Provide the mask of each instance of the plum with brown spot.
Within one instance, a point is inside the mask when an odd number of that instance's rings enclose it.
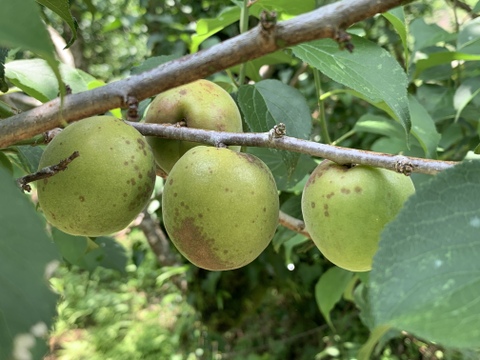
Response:
[[[269,169],[262,161],[252,155],[238,156],[236,152],[225,148],[199,146],[189,151],[173,166],[163,191],[162,204],[164,225],[170,238],[179,251],[192,263],[201,268],[215,271],[236,269],[253,261],[269,244],[278,226],[279,203],[278,194],[275,182]]]
[[[326,258],[338,266],[351,271],[361,272],[371,270],[373,257],[378,247],[381,232],[386,224],[393,219],[402,207],[404,202],[414,191],[414,186],[410,178],[389,170],[359,165],[355,166],[342,166],[326,159],[313,171],[305,186],[302,197],[302,211],[306,228],[315,244]]]

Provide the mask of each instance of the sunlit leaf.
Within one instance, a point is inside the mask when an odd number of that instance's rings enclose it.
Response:
[[[293,47],[293,51],[295,55],[335,81],[356,91],[374,102],[383,101],[389,108],[408,133],[411,125],[407,94],[407,77],[404,71],[391,54],[376,44],[357,36],[352,35],[353,53],[340,49],[338,43],[329,39],[318,40]]]

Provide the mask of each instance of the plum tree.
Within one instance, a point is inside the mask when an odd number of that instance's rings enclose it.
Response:
[[[242,132],[242,122],[240,113],[234,100],[223,88],[210,81],[202,79],[188,84],[171,89],[156,96],[148,108],[145,118],[145,122],[163,124],[184,121],[187,127],[230,132]],[[187,151],[200,143],[152,137],[146,137],[151,146],[158,166],[167,173],[171,170],[176,161]],[[231,146],[231,150],[240,150],[239,146]]]
[[[74,159],[65,170],[38,182],[38,198],[40,206],[49,222],[64,232],[76,235],[97,236],[109,234],[123,229],[134,219],[145,206],[150,198],[155,182],[155,164],[152,151],[142,135],[132,127],[111,116],[95,116],[69,125],[48,144],[40,160],[39,168],[55,165],[69,156],[75,151],[79,151],[79,157]]]
[[[279,201],[275,181],[268,167],[259,159],[252,155],[238,152],[225,148],[199,146],[188,151],[173,167],[166,181],[162,199],[162,207],[164,224],[171,240],[180,252],[191,262],[197,266],[209,270],[229,270],[239,268],[253,261],[267,246],[273,237],[278,223]]]
[[[311,174],[305,186],[302,198],[302,210],[306,228],[315,244],[326,258],[339,267],[352,271],[362,272],[371,270],[373,257],[377,249],[381,231],[387,223],[393,219],[400,210],[406,200],[415,191],[411,178],[389,170],[360,165],[351,167],[339,165],[329,160],[324,160]]]

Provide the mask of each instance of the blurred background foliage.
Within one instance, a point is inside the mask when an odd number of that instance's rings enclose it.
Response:
[[[351,275],[345,290],[330,310],[330,325],[322,314],[316,300],[318,279],[333,267],[309,241],[284,228],[279,228],[271,246],[253,263],[241,269],[227,272],[208,272],[188,264],[172,246],[164,245],[161,254],[155,250],[152,239],[162,233],[160,198],[161,183],[146,215],[155,231],[139,223],[117,236],[124,254],[114,261],[126,262],[126,266],[64,265],[51,281],[61,298],[58,308],[59,313],[50,340],[50,360],[111,359],[245,359],[256,360],[285,359],[354,359],[359,348],[368,339],[368,311],[358,276]],[[241,5],[241,1],[131,0],[71,0],[71,10],[78,23],[78,40],[71,46],[72,65],[105,82],[127,77],[147,59],[165,55],[181,56],[190,53],[199,19],[214,19],[231,7]],[[387,49],[412,76],[409,89],[429,112],[442,136],[438,153],[440,159],[462,160],[478,143],[478,101],[469,102],[455,122],[454,91],[467,79],[479,79],[478,63],[467,63],[459,70],[441,66],[431,67],[415,78],[416,60],[406,59],[401,39],[389,21],[381,16],[356,24],[351,30]],[[312,139],[321,140],[320,112],[324,111],[332,141],[343,146],[389,152],[388,133],[360,126],[359,119],[366,114],[385,116],[366,102],[344,91],[344,87],[320,74],[324,102],[319,109],[314,71],[286,51],[265,62],[252,62],[246,80],[277,79],[298,89],[305,97],[312,112]],[[436,1],[416,1],[404,10],[413,35],[409,40],[410,52],[413,56],[452,49],[459,45],[455,36],[463,22],[476,17],[480,11],[477,1]],[[452,352],[404,333],[393,332],[377,350],[375,359],[475,359],[474,354]],[[301,219],[299,205],[304,179],[281,193],[282,211]],[[239,22],[235,21],[198,44],[200,50],[239,34]],[[65,39],[71,38],[71,29],[49,9],[43,9],[44,20]],[[235,93],[240,69],[231,69],[211,77]],[[317,0],[311,2],[315,8],[333,2]],[[18,51],[10,58],[25,58],[29,55]],[[258,19],[251,15],[248,26],[256,26]]]

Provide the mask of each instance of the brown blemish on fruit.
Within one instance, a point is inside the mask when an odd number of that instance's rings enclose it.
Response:
[[[364,190],[359,186],[356,186],[354,189],[356,193],[360,193]]]
[[[188,91],[185,89],[181,89],[179,92],[179,94],[183,96],[187,94]]]
[[[176,192],[172,195],[175,197],[179,196],[178,195]]]
[[[129,144],[132,143],[128,140],[124,141],[127,143],[125,144]]]
[[[128,161],[124,161],[124,165],[126,166],[130,163]]]
[[[174,227],[171,235],[172,239],[181,252],[193,263],[210,270],[222,270],[230,268],[234,265],[220,258],[213,249],[215,244],[215,239],[207,236],[204,232],[203,227],[197,225],[194,218],[188,216],[175,227]]]
[[[128,194],[124,192],[123,195],[123,197],[127,197],[128,195]]]
[[[223,189],[226,191],[224,192],[229,192],[229,189],[227,188]]]
[[[81,195],[79,197],[80,202],[84,202],[85,201],[85,197]]]
[[[170,178],[169,181],[169,185],[172,185],[174,181],[173,178]]]
[[[334,196],[334,194],[336,193],[332,192],[326,195],[327,200],[328,199],[329,199]]]
[[[198,216],[199,218],[203,218],[203,214],[199,213]]]
[[[143,178],[143,174],[139,173],[138,174],[138,178],[141,179]]]
[[[316,204],[315,202],[311,202],[311,207],[314,208],[315,208]]]
[[[182,201],[180,204],[180,206],[185,207],[185,203]]]
[[[133,178],[131,178],[130,181],[132,186],[135,186],[136,184],[136,180]]]
[[[263,212],[266,212],[266,207],[263,207]]]
[[[351,190],[346,188],[341,188],[341,193],[346,194],[350,194],[351,192]]]

